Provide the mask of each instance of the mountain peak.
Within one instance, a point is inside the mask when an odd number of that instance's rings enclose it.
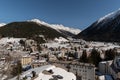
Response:
[[[33,20],[28,20],[28,22],[34,22],[38,24],[46,25],[50,25],[49,24],[45,22],[38,19],[31,19]]]

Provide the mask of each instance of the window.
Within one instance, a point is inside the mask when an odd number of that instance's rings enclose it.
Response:
[[[77,69],[77,64],[76,67]]]
[[[88,68],[89,69],[91,69],[90,65]]]

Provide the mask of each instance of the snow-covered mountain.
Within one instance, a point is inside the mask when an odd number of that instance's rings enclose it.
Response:
[[[31,19],[33,20],[23,21],[17,22],[13,22],[6,24],[2,23],[1,25],[0,23],[0,36],[9,37],[24,38],[35,38],[37,36],[41,35],[45,37],[47,39],[52,39],[62,37],[64,38],[73,37],[81,31],[78,29],[71,28],[67,27],[62,26],[64,25],[53,24],[49,24],[43,21],[41,21],[38,19]]]
[[[0,36],[9,37],[24,38],[35,38],[37,36],[42,35],[47,39],[53,39],[57,37],[57,38],[60,37],[67,37],[67,36],[63,34],[52,28],[48,27],[44,25],[40,25],[34,22],[30,22],[25,21],[21,22],[12,22],[1,27],[0,28]]]
[[[73,28],[62,26],[64,25],[54,24],[49,24],[45,22],[38,19],[31,19],[33,20],[28,20],[28,22],[36,22],[36,23],[44,25],[52,28],[57,30],[58,31],[62,30],[70,32],[73,34],[75,34],[75,35],[81,32],[81,31],[82,30]]]
[[[79,38],[82,38],[86,40],[90,40],[101,41],[119,41],[120,43],[120,34],[119,36],[120,32],[120,9],[118,10],[113,12],[107,15],[106,15],[95,22],[76,36]]]
[[[49,40],[53,39],[52,40],[55,38],[63,37],[64,38],[73,37],[78,33],[81,31],[79,29],[75,29],[67,27],[62,26],[64,25],[50,24],[46,23],[37,19],[32,19],[32,20],[17,22],[12,22],[5,25],[3,24],[0,25],[3,27],[0,27],[0,35],[5,37],[9,37],[24,38],[36,38],[36,37],[41,35],[44,36],[45,39]]]

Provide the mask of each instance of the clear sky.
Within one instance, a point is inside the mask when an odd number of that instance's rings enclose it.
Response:
[[[101,17],[109,13],[119,9],[120,7],[120,0],[0,0],[0,23],[7,23],[11,22],[18,21],[30,20],[35,18],[39,19],[48,23],[55,24],[63,24],[65,26],[73,27],[78,28],[83,30],[95,21]]]

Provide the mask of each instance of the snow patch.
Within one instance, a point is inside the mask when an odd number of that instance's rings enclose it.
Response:
[[[60,38],[55,38],[54,40],[60,43],[63,42],[68,42],[68,40],[62,37],[58,37]]]

